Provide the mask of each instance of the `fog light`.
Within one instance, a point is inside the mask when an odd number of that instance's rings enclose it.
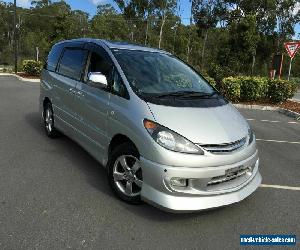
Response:
[[[187,185],[187,179],[177,177],[173,177],[172,179],[171,177],[170,183],[172,186],[177,187],[186,187]]]

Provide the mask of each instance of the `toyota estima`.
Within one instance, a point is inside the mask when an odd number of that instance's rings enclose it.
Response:
[[[106,166],[110,185],[118,197],[130,203],[137,203],[144,201],[170,211],[192,211],[222,206],[241,201],[255,191],[261,182],[261,176],[258,169],[259,161],[254,134],[245,120],[234,107],[215,90],[204,78],[183,62],[165,51],[123,43],[92,39],[78,39],[57,43],[51,51],[41,77],[40,107],[47,135],[52,138],[62,133],[70,137],[78,143],[104,166]]]

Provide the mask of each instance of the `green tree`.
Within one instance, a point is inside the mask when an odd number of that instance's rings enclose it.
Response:
[[[300,12],[298,11],[294,11],[298,9],[296,9],[296,5],[300,2],[296,0],[276,0],[276,11],[278,31],[277,49],[278,51],[283,50],[283,45],[282,47],[283,42],[287,39],[291,39],[295,34],[295,25],[300,22]]]
[[[32,2],[31,0],[31,5],[35,8],[41,8],[51,5],[51,0],[33,0]]]
[[[205,53],[208,36],[209,30],[216,27],[218,23],[220,23],[224,18],[225,13],[226,9],[226,6],[222,0],[192,0],[192,12],[193,18],[196,23],[198,30],[199,36],[200,36],[204,37],[203,46],[202,44],[201,61],[201,66],[203,69],[204,63],[204,53]]]
[[[250,61],[251,63],[251,70],[253,74],[253,69],[255,61],[254,60],[259,37],[257,30],[256,15],[247,15],[247,16],[237,21],[233,21],[229,27],[229,33],[230,35],[228,41],[228,46],[230,49],[229,60],[231,65],[228,65],[234,68],[238,72],[249,72]]]
[[[97,13],[92,19],[90,23],[91,29],[91,36],[94,37],[105,39],[114,40],[128,40],[129,29],[127,23],[122,14],[118,14],[116,10],[110,4],[107,4],[103,5],[99,5],[97,8]]]

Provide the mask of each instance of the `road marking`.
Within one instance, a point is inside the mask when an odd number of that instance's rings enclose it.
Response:
[[[273,140],[261,139],[256,139],[256,141],[272,142],[283,143],[296,144],[300,144],[300,142],[296,142],[286,141]]]
[[[260,120],[263,122],[277,123],[280,123],[281,121],[267,120]]]
[[[284,122],[285,121],[270,120],[262,120],[250,119],[246,119],[249,121],[258,121],[262,122],[277,123],[285,123],[292,124],[296,124],[300,125],[300,123],[296,121]]]
[[[289,190],[293,190],[300,191],[300,187],[285,186],[277,185],[273,185],[261,184],[260,187],[267,188],[282,189]]]

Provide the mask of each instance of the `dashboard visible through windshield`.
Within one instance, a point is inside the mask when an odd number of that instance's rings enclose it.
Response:
[[[114,49],[113,53],[121,67],[132,89],[142,98],[147,101],[158,104],[176,106],[202,106],[204,102],[206,107],[209,102],[213,106],[219,106],[228,103],[222,98],[218,94],[201,75],[197,74],[194,70],[174,56],[164,53],[138,50]]]
[[[203,92],[209,94],[213,92],[212,87],[206,82],[207,81],[195,72],[188,66],[176,58],[170,55],[162,53],[154,52],[131,50],[125,50],[114,50],[113,52],[124,72],[131,86],[132,86],[141,93],[151,93],[156,94],[186,91],[197,92]]]

